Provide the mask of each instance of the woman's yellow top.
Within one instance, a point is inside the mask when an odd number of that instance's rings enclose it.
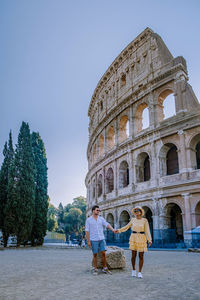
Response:
[[[150,232],[148,220],[145,218],[138,219],[136,218],[132,218],[128,224],[120,229],[118,229],[119,233],[127,231],[131,226],[132,231],[138,232],[145,232],[146,239],[150,242],[152,242],[151,234]]]

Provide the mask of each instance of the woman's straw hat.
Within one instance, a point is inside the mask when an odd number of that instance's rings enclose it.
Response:
[[[144,212],[143,208],[139,206],[134,207],[131,211],[133,214],[134,216],[135,214],[135,209],[140,209],[142,213],[142,215],[143,217],[145,213]]]

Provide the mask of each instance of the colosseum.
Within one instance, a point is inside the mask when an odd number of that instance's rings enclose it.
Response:
[[[88,111],[89,120],[89,140],[87,152],[88,164],[88,171],[85,182],[87,189],[87,215],[91,215],[91,206],[98,204],[105,219],[117,228],[127,224],[131,216],[131,210],[136,204],[142,206],[145,211],[145,215],[149,222],[154,242],[160,242],[173,236],[175,242],[190,246],[191,240],[190,230],[200,225],[200,105],[188,81],[188,73],[185,59],[181,56],[174,58],[159,35],[147,28],[123,50],[106,71],[98,83],[91,100]]]

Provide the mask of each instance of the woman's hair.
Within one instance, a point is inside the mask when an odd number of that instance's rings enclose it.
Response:
[[[98,205],[94,205],[92,208],[92,213],[96,208],[100,208],[99,207]]]

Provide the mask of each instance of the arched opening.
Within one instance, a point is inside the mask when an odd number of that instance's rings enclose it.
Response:
[[[149,155],[145,152],[143,152],[139,154],[137,158],[136,169],[136,178],[137,182],[140,182],[149,181],[151,177],[150,168],[150,162]]]
[[[179,173],[179,168],[178,157],[177,148],[174,144],[170,143],[164,144],[160,151],[159,157],[160,169],[160,175],[163,176],[170,175],[174,174]]]
[[[147,107],[143,110],[142,117],[142,130],[148,128],[149,126],[149,108]]]
[[[130,220],[130,216],[128,212],[124,210],[124,211],[121,212],[119,220],[119,224],[120,228],[128,224]],[[120,242],[123,244],[127,244],[128,247],[129,238],[131,234],[131,228],[125,232],[120,234]]]
[[[173,96],[173,91],[169,89],[167,89],[161,93],[158,98],[158,105],[159,103],[158,110],[158,120],[161,121],[170,117],[171,117],[176,114],[175,101],[174,94]]]
[[[100,157],[102,157],[104,153],[104,137],[102,134],[99,139],[99,153]]]
[[[120,119],[119,130],[119,141],[120,143],[127,139],[129,136],[129,123],[128,116],[124,115],[126,116],[124,116]]]
[[[130,219],[129,213],[128,212],[124,210],[125,211],[122,211],[120,215],[119,222],[120,228],[128,224]]]
[[[114,187],[114,176],[113,169],[111,168],[109,168],[106,175],[106,193],[109,193],[113,191]]]
[[[183,230],[182,213],[181,209],[177,204],[171,203],[166,206],[166,208],[167,226],[168,226],[170,238],[172,239],[177,243],[183,241]]]
[[[194,136],[191,141],[189,145],[190,152],[191,166],[194,169],[200,169],[200,134],[198,134]]]
[[[179,173],[179,168],[178,159],[177,148],[174,144],[169,150],[167,153],[167,158],[166,156],[167,164],[167,175],[171,175]]]
[[[199,201],[196,206],[195,211],[195,215],[196,227],[199,226],[200,226],[200,201]]]
[[[107,144],[108,150],[112,149],[114,147],[115,139],[115,134],[114,127],[112,126],[110,126],[108,130],[107,139]]]
[[[110,213],[108,214],[106,219],[109,224],[113,227],[114,227],[114,217],[112,213]]]
[[[127,162],[126,161],[122,161],[120,164],[119,171],[119,188],[123,188],[129,185],[129,167]]]
[[[102,186],[103,178],[101,173],[98,178],[98,196],[99,198],[102,194]]]
[[[136,134],[143,130],[144,129],[148,127],[149,127],[149,112],[148,105],[147,103],[143,103],[139,105],[136,111],[135,118],[135,128]]]
[[[196,159],[197,169],[200,169],[200,141],[196,146]]]
[[[107,228],[106,233],[105,231],[106,235],[106,241],[109,242],[113,242],[115,239],[115,235],[112,231]],[[114,228],[114,218],[112,214],[113,213],[110,213],[108,214],[106,219],[109,224]]]
[[[152,238],[153,241],[153,223],[152,212],[150,208],[146,206],[143,206],[144,212],[145,212],[144,216],[148,221],[149,225]]]

